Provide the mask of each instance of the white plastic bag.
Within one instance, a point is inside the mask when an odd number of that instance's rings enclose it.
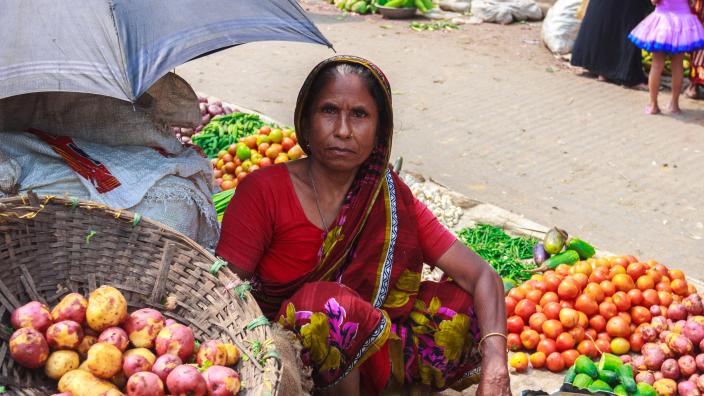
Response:
[[[571,52],[578,34],[581,22],[577,17],[578,12],[583,0],[558,0],[552,8],[548,12],[543,22],[541,36],[543,41],[550,51],[555,54],[562,55],[567,54]]]
[[[503,24],[508,24],[514,21],[537,20],[542,19],[542,11],[538,5],[532,0],[474,0],[471,4],[471,9],[472,15],[486,22],[491,22]]]

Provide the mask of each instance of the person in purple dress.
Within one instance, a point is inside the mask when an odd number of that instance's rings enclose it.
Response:
[[[704,28],[698,18],[693,14],[688,0],[650,0],[656,7],[654,11],[639,24],[629,35],[629,39],[640,48],[653,53],[653,62],[649,76],[649,88],[650,100],[644,111],[648,114],[658,114],[660,110],[658,104],[658,96],[661,75],[665,65],[665,58],[668,53],[671,57],[672,83],[672,97],[669,107],[670,114],[680,114],[679,99],[682,87],[683,73],[683,58],[685,52],[691,52],[704,47]]]

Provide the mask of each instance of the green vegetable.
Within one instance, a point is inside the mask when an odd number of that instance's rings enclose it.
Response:
[[[605,382],[611,386],[616,386],[619,382],[619,376],[616,372],[608,370],[600,370],[602,371],[598,371],[598,379],[599,379]]]
[[[384,6],[392,8],[400,8],[404,7],[406,0],[389,0]]]
[[[593,382],[592,382],[590,386],[588,388],[589,391],[596,392],[600,391],[611,392],[613,391],[611,387],[605,382],[601,380],[597,380]]]
[[[212,196],[213,201],[218,217],[218,221],[222,221],[222,219],[224,212],[228,205],[235,191],[234,189],[230,189],[217,193]]]
[[[567,371],[565,376],[564,379],[564,383],[568,383],[571,384],[573,383],[575,379],[577,374],[575,365],[572,365]]]
[[[513,288],[517,285],[515,280],[507,278],[504,278],[502,279],[504,288],[504,292],[507,293]]]
[[[352,11],[360,14],[364,14],[366,13],[368,8],[367,4],[365,0],[360,0],[358,1],[352,5],[351,10]]]
[[[258,133],[258,130],[263,126],[268,126],[272,128],[277,128],[279,126],[264,122],[257,114],[239,113],[235,112],[228,115],[217,116],[206,125],[200,133],[192,138],[192,142],[202,148],[205,153],[209,158],[213,158],[217,157],[218,152],[226,148],[230,145],[238,142],[240,138]]]
[[[545,236],[543,242],[546,252],[551,255],[558,254],[563,249],[565,242],[567,238],[566,232],[561,230],[556,227],[554,227],[548,231]]]
[[[425,13],[429,11],[426,6],[423,0],[414,0],[414,3],[415,7],[423,13]]]
[[[579,254],[572,250],[568,250],[564,252],[551,257],[546,260],[543,265],[549,269],[555,269],[558,265],[562,264],[566,264],[570,265],[576,263],[579,259]]]
[[[628,393],[633,393],[637,391],[636,383],[634,379],[631,365],[622,364],[621,366],[617,368],[616,373],[618,374],[618,378],[620,382],[624,387]]]
[[[638,383],[637,386],[637,391],[633,394],[636,396],[657,396],[657,394],[654,388],[650,384],[646,383],[642,382],[644,383]]]
[[[577,374],[574,380],[571,384],[577,388],[584,389],[588,388],[591,384],[592,384],[593,380],[589,375],[585,374]]]
[[[532,249],[537,240],[529,237],[523,237],[513,238],[506,234],[501,228],[485,224],[477,224],[474,228],[463,228],[458,234],[458,239],[490,264],[496,271],[500,277],[522,282],[529,279],[531,274],[527,271],[536,267],[532,262]],[[527,263],[523,261],[531,260]]]
[[[623,386],[624,385],[616,385],[618,386],[614,387],[613,392],[618,396],[628,396],[628,393]]]
[[[590,258],[594,256],[595,250],[593,246],[582,240],[577,238],[570,238],[566,245],[566,249],[575,251],[578,253],[581,260],[585,260]]]
[[[597,368],[595,364],[589,357],[584,355],[580,355],[576,360],[574,365],[578,374],[585,374],[589,376],[593,379],[598,378],[598,372]]]
[[[599,371],[606,370],[613,371],[617,371],[617,369],[623,365],[622,361],[618,356],[608,353],[603,353],[597,367]]]

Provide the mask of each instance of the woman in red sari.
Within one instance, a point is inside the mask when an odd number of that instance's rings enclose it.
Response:
[[[384,74],[375,66],[362,58],[339,56],[324,61],[311,72],[299,94],[295,116],[296,131],[307,158],[262,169],[245,179],[239,186],[224,216],[217,252],[242,277],[251,281],[255,297],[266,316],[298,334],[304,347],[303,360],[313,368],[315,384],[321,394],[359,395],[362,386],[367,394],[378,394],[390,385],[422,384],[427,390],[460,389],[479,382],[479,395],[510,395],[506,356],[505,311],[502,281],[488,264],[454,238],[412,194],[398,176],[388,168],[393,132],[393,117],[390,86]],[[439,282],[420,281],[423,262],[439,267],[452,279]]]

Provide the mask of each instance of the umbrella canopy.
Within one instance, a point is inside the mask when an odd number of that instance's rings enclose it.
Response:
[[[295,0],[8,0],[1,0],[0,6],[0,98],[35,92],[81,92],[109,96],[133,102],[164,74],[185,62],[203,55],[243,43],[270,40],[309,42],[332,46],[307,17]]]

